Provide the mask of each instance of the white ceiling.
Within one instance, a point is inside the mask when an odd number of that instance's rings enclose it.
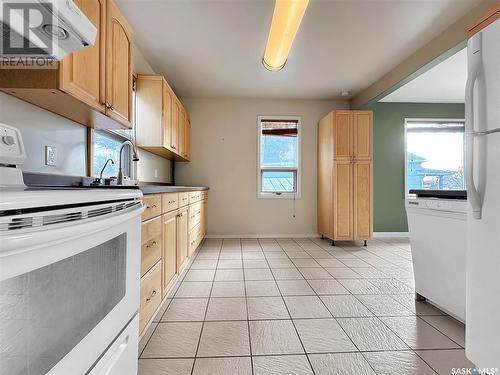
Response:
[[[118,0],[119,5],[134,29],[136,44],[156,72],[163,74],[180,97],[236,97],[325,99],[340,98],[341,91],[349,89],[352,95],[367,87],[466,13],[482,0],[311,0],[286,65],[281,72],[270,72],[260,65],[274,8],[274,0]]]
[[[464,103],[465,95],[465,87],[467,76],[467,51],[465,47],[464,49],[440,63],[380,100],[382,102],[445,103]]]

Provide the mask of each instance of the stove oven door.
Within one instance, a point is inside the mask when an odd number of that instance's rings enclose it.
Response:
[[[67,210],[42,212],[32,216],[25,214],[5,226],[5,217],[0,236],[0,373],[12,375],[21,374],[60,374],[113,373],[112,368],[119,368],[124,355],[134,357],[120,374],[136,374],[137,334],[136,318],[139,302],[140,258],[140,215],[143,206],[138,202],[119,212],[114,208],[98,207],[94,217],[84,208],[75,209],[85,214],[73,214]]]

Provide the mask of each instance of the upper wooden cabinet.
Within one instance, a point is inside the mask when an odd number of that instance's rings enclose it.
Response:
[[[185,161],[189,160],[190,129],[187,120],[188,116],[187,112],[166,81],[161,75],[138,75],[137,79],[136,94],[136,139],[138,147],[145,149],[153,153],[172,160]]]
[[[132,51],[133,47],[132,38],[132,29],[116,5],[112,0],[107,0],[106,45],[106,106],[107,114],[116,120],[131,128],[132,106],[132,86],[133,82],[132,67]]]
[[[104,38],[106,33],[101,31],[105,30],[106,20],[106,0],[88,1],[90,0],[75,0],[75,3],[96,27],[99,30],[96,37],[95,46],[70,54],[60,62],[60,88],[65,92],[72,95],[83,102],[102,112],[105,112],[105,54],[104,54],[106,42]]]
[[[190,161],[191,145],[191,125],[188,113],[186,112],[185,131],[185,158]]]
[[[162,95],[163,111],[163,124],[160,126],[163,131],[163,147],[171,151],[172,122],[173,110],[173,102],[175,95],[170,87],[164,78],[162,76],[163,97]]]
[[[181,114],[181,103],[175,96],[173,99],[172,106],[173,110],[172,111],[172,115],[171,138],[171,142],[170,146],[173,151],[177,154],[179,153],[179,130],[180,126],[179,125]]]
[[[353,118],[353,155],[354,159],[359,160],[372,160],[372,116],[373,116],[371,111],[354,111],[352,116]]]
[[[179,150],[179,154],[184,158],[186,158],[186,152],[185,148],[186,144],[185,140],[186,134],[186,112],[184,108],[181,108],[179,118],[178,139]]]
[[[373,229],[372,164],[372,111],[348,111],[340,110],[331,112],[321,120],[318,125],[318,226],[319,233],[333,240],[366,240],[371,238]]]
[[[74,0],[77,5],[98,30],[95,45],[67,55],[58,65],[57,69],[38,69],[0,70],[0,90],[84,125],[91,127],[110,128],[131,127],[132,105],[132,30],[113,0]]]
[[[334,117],[335,125],[333,129],[333,136],[336,141],[334,149],[334,157],[337,159],[351,159],[353,150],[353,116],[351,111],[336,111]]]

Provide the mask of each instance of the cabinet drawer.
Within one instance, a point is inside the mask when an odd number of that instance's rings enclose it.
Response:
[[[177,209],[179,206],[179,193],[167,193],[162,195],[162,203],[163,213],[164,213]]]
[[[191,204],[197,202],[201,200],[201,191],[195,191],[193,192],[189,192],[189,204]]]
[[[199,202],[189,206],[189,215],[188,226],[190,230],[200,223],[201,222],[202,210],[202,206],[201,202]]]
[[[159,261],[161,257],[162,237],[161,216],[142,223],[141,238],[141,276],[145,274],[149,269]]]
[[[142,220],[144,221],[159,215],[161,215],[162,211],[161,202],[161,195],[145,195],[143,198],[143,203],[146,208],[142,215]]]
[[[142,332],[147,324],[151,319],[156,310],[159,306],[161,302],[161,260],[141,279],[140,304],[139,318],[140,320],[140,327],[139,331]]]
[[[183,207],[189,204],[189,192],[183,192],[179,193],[179,207]]]

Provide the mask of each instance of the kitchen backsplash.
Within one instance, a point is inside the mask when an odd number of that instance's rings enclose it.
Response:
[[[0,92],[0,122],[16,127],[21,131],[27,155],[27,159],[22,167],[22,171],[75,175],[82,176],[86,175],[86,136],[87,128],[81,125],[4,93]],[[51,166],[46,165],[46,146],[55,148],[55,165]]]

